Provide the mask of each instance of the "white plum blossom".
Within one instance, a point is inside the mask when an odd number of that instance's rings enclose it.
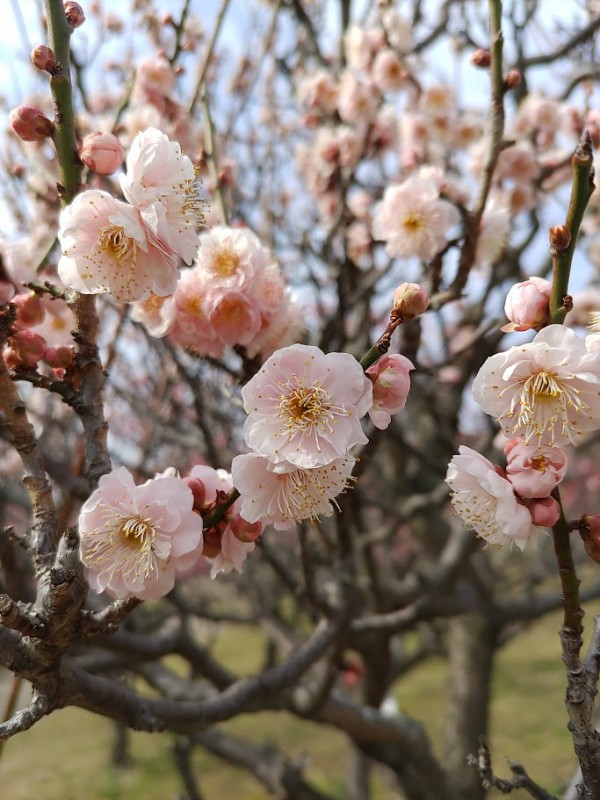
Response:
[[[99,593],[105,591],[116,598],[136,597],[146,599],[160,598],[172,590],[177,575],[185,571],[193,564],[202,548],[202,520],[193,510],[193,494],[183,481],[171,474],[161,475],[136,487],[132,475],[124,466],[102,477],[97,488],[81,508],[79,520],[81,558],[91,587]]]
[[[58,237],[62,248],[62,254],[58,264],[58,273],[65,285],[85,294],[110,293],[119,301],[130,302],[146,298],[152,293],[163,296],[174,292],[179,274],[176,257],[173,252],[159,242],[146,227],[136,209],[101,190],[88,190],[76,196],[72,203],[61,212]]]
[[[195,182],[196,176],[194,165],[188,157],[182,153],[180,145],[155,128],[150,128],[135,136],[127,158],[127,173],[120,176],[121,188],[126,199],[139,210],[145,224],[163,246],[180,256],[187,264],[191,264],[197,253],[198,247],[197,230],[204,220],[204,202],[199,195]]]
[[[584,342],[573,331],[562,325],[551,325],[539,331],[531,343],[512,347],[507,351],[488,358],[475,378],[473,385],[473,397],[486,413],[496,417],[507,437],[520,436],[526,444],[560,446],[570,443],[577,444],[586,432],[600,428],[600,353],[588,351]]]
[[[244,434],[247,445],[253,450],[276,464],[287,461],[297,467],[310,468],[322,466],[346,455],[351,447],[368,442],[358,421],[372,406],[372,385],[355,357],[345,353],[324,353],[316,347],[297,344],[276,351],[242,390],[244,408],[249,415],[244,426]]]
[[[286,463],[274,464],[254,452],[234,457],[232,464],[232,475],[242,500],[241,515],[250,522],[260,521],[273,524],[276,529],[286,529],[298,521],[305,519],[315,520],[322,516],[331,516],[337,504],[335,498],[352,483],[351,473],[356,459],[352,457],[339,458],[323,466],[310,469],[298,468]]]
[[[447,473],[446,480],[452,490],[451,501],[454,510],[467,526],[475,530],[478,535],[492,545],[501,545],[512,543],[523,550],[528,541],[544,530],[533,524],[530,512],[526,506],[518,502],[511,483],[497,471],[493,464],[477,452],[465,446],[459,446],[459,455],[455,455],[450,462]]]

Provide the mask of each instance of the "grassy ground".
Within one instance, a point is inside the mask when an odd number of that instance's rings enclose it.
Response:
[[[131,734],[132,767],[120,771],[108,765],[113,738],[112,723],[75,709],[66,709],[56,713],[6,744],[0,764],[1,796],[15,800],[176,800],[181,786],[171,764],[171,738],[138,733]],[[570,779],[574,764],[563,702],[564,684],[563,669],[559,654],[558,617],[549,617],[505,648],[500,657],[494,687],[492,743],[497,773],[509,777],[504,757],[523,761],[532,777],[555,793]],[[348,768],[345,741],[341,735],[282,715],[260,714],[241,718],[228,726],[242,735],[251,736],[254,741],[275,741],[291,755],[307,755],[308,776],[336,797],[344,798],[344,776]],[[417,671],[399,684],[396,694],[400,708],[418,719],[428,719],[428,730],[437,747],[442,739],[445,697],[445,666],[441,659]],[[242,771],[228,767],[198,750],[193,759],[206,800],[266,800],[268,793]],[[250,671],[257,660],[250,631],[242,630],[224,637],[219,646],[224,657],[239,670],[241,664]],[[393,797],[382,778],[377,778],[380,798]],[[514,792],[511,797],[524,800],[525,792]],[[6,691],[5,681],[0,686],[0,703]]]

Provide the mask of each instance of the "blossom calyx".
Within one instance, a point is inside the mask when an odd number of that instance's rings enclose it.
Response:
[[[96,131],[87,135],[83,140],[79,155],[83,164],[96,173],[104,175],[111,175],[122,165],[124,158],[124,150],[118,138],[114,134]]]
[[[403,283],[395,290],[393,298],[393,311],[404,319],[409,320],[423,313],[428,307],[430,302],[428,294],[423,287],[418,284],[412,283]]]
[[[27,105],[23,105],[13,109],[10,113],[9,118],[12,129],[17,136],[24,141],[41,141],[46,138],[54,136],[54,124],[51,120],[47,118],[42,110],[36,107]]]

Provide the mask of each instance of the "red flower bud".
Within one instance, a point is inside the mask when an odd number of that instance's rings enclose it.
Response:
[[[393,309],[405,319],[410,319],[423,313],[429,305],[429,298],[424,288],[418,284],[410,283],[403,283],[395,290],[393,298]]]
[[[85,20],[85,15],[83,10],[79,3],[75,2],[72,0],[65,0],[63,4],[68,23],[73,28],[81,27]]]
[[[42,71],[45,71],[52,74],[56,66],[56,59],[54,51],[45,45],[40,44],[34,48],[31,54],[31,60],[35,67]]]
[[[124,158],[124,150],[118,138],[112,134],[97,131],[87,135],[83,140],[80,152],[80,159],[88,168],[99,174],[106,175],[112,174],[122,165]]]
[[[40,297],[33,292],[26,294],[18,294],[11,300],[12,304],[16,309],[16,314],[15,327],[22,329],[32,328],[41,324],[45,320],[46,310],[44,304]]]
[[[40,141],[53,135],[54,131],[54,123],[46,117],[40,109],[32,106],[24,105],[10,111],[9,117],[11,126],[16,135],[24,141]]]

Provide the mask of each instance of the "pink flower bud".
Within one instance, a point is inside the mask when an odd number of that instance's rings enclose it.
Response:
[[[21,365],[34,367],[43,358],[44,352],[47,346],[46,340],[41,336],[29,330],[17,330],[11,337],[9,341]]]
[[[600,515],[590,516],[585,514],[582,519],[587,527],[580,529],[580,534],[583,541],[585,550],[589,557],[597,563],[600,563]]]
[[[551,497],[533,500],[528,502],[527,506],[531,514],[533,524],[544,527],[551,527],[556,524],[560,517],[560,507],[557,501]]]
[[[418,284],[412,283],[403,283],[395,290],[393,298],[393,309],[401,316],[406,319],[411,319],[423,313],[429,305],[429,298],[427,293],[423,287]]]
[[[42,71],[45,71],[52,74],[56,66],[56,59],[54,51],[45,45],[40,44],[34,48],[31,54],[31,60],[35,67]]]
[[[415,367],[409,360],[400,354],[384,354],[365,373],[373,383],[373,401],[368,413],[374,426],[382,430],[387,428],[391,421],[391,416],[404,408],[410,387],[410,379],[409,372]]]
[[[51,367],[55,369],[65,369],[71,366],[73,362],[73,348],[66,346],[56,346],[52,347],[46,348],[43,355],[43,361]]]
[[[85,15],[83,10],[79,3],[75,2],[72,0],[65,0],[63,4],[68,23],[74,29],[79,27],[85,22]]]
[[[504,332],[517,331],[523,331],[533,329],[538,330],[545,324],[549,311],[549,302],[551,291],[551,283],[539,277],[533,277],[528,280],[514,285],[510,289],[506,299],[504,309],[510,323],[501,327]]]
[[[118,138],[112,134],[98,131],[89,134],[84,138],[79,155],[82,162],[90,169],[99,174],[106,175],[112,174],[122,165],[124,157],[124,150]]]
[[[46,117],[40,109],[32,106],[22,105],[11,111],[9,117],[10,123],[16,135],[24,141],[40,141],[53,135],[54,131],[54,123]]]
[[[221,535],[217,529],[214,527],[204,531],[203,536],[203,543],[202,554],[208,558],[216,558],[221,552]]]
[[[567,467],[567,460],[564,452],[557,447],[527,445],[521,440],[510,440],[505,447],[507,458],[506,476],[513,486],[514,490],[522,497],[535,499],[548,497],[552,491],[564,477]]]
[[[15,327],[22,329],[32,328],[43,323],[46,315],[46,310],[43,302],[41,298],[33,292],[26,294],[18,294],[12,299],[12,304],[16,309],[16,314]]]
[[[194,498],[193,509],[196,511],[201,511],[206,501],[206,487],[202,480],[192,477],[187,477],[182,480],[192,492]]]
[[[237,514],[228,515],[228,522],[232,532],[237,539],[242,542],[249,543],[253,542],[261,535],[263,528],[263,523],[259,521],[258,522],[250,523]]]

